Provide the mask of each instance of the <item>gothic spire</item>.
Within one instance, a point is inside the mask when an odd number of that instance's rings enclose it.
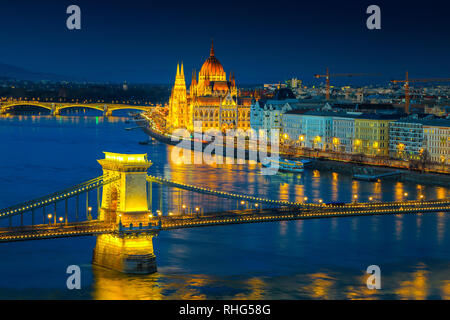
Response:
[[[213,57],[214,56],[214,52],[213,41],[213,39],[211,45],[210,56]]]

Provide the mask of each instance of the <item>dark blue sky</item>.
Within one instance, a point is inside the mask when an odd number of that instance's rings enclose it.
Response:
[[[276,82],[295,75],[312,84],[314,73],[323,72],[328,65],[332,72],[379,72],[384,75],[380,80],[403,76],[405,70],[409,70],[412,77],[450,77],[450,42],[449,9],[445,1],[326,1],[280,0],[268,2],[223,0],[195,1],[94,1],[63,0],[55,1],[0,1],[0,62],[36,71],[81,77],[89,80],[168,83],[173,81],[177,61],[183,60],[188,80],[193,67],[199,69],[209,53],[210,42],[213,37],[217,56],[228,73],[231,69],[235,72],[238,83]],[[71,4],[80,5],[82,13],[82,31],[69,31],[66,27],[66,7]],[[382,29],[373,31],[366,28],[366,7],[371,4],[379,4],[382,15]],[[350,82],[365,80],[353,78]]]

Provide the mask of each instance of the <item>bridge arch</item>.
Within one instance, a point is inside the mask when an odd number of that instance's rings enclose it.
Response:
[[[92,109],[97,110],[103,112],[104,110],[104,108],[99,106],[85,105],[79,104],[76,104],[72,105],[65,105],[56,107],[56,108],[58,115],[60,111],[72,108],[81,108]]]
[[[10,109],[14,109],[16,107],[39,107],[48,110],[52,112],[53,110],[51,106],[40,103],[29,102],[23,101],[25,102],[19,102],[8,104],[2,105],[0,109],[0,113],[4,113],[10,110]]]
[[[112,115],[112,112],[118,110],[134,110],[145,111],[149,110],[149,107],[141,107],[135,106],[137,107],[130,106],[126,105],[128,106],[108,106],[107,111],[108,114],[111,115]]]

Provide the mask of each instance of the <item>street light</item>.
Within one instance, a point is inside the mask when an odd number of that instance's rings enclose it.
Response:
[[[51,224],[51,222],[52,214],[48,214],[47,216],[49,220],[49,224]]]
[[[373,201],[373,197],[371,195],[369,198],[369,201]]]
[[[304,197],[304,198],[305,203],[308,199],[308,197]]]
[[[62,223],[64,219],[63,217],[59,217],[59,221]]]

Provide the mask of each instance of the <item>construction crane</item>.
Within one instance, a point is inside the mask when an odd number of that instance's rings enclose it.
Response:
[[[406,72],[406,76],[404,80],[391,80],[392,83],[404,83],[405,95],[405,113],[408,114],[410,113],[410,88],[409,84],[411,83],[420,82],[437,82],[441,81],[446,82],[450,81],[450,78],[435,78],[415,79],[409,79],[409,75],[407,70]]]
[[[381,74],[377,74],[357,73],[349,73],[335,74],[331,74],[330,75],[329,70],[327,67],[326,72],[326,74],[324,75],[315,74],[314,77],[317,78],[326,78],[326,100],[329,100],[330,96],[330,77],[344,77],[363,76],[378,76]]]

